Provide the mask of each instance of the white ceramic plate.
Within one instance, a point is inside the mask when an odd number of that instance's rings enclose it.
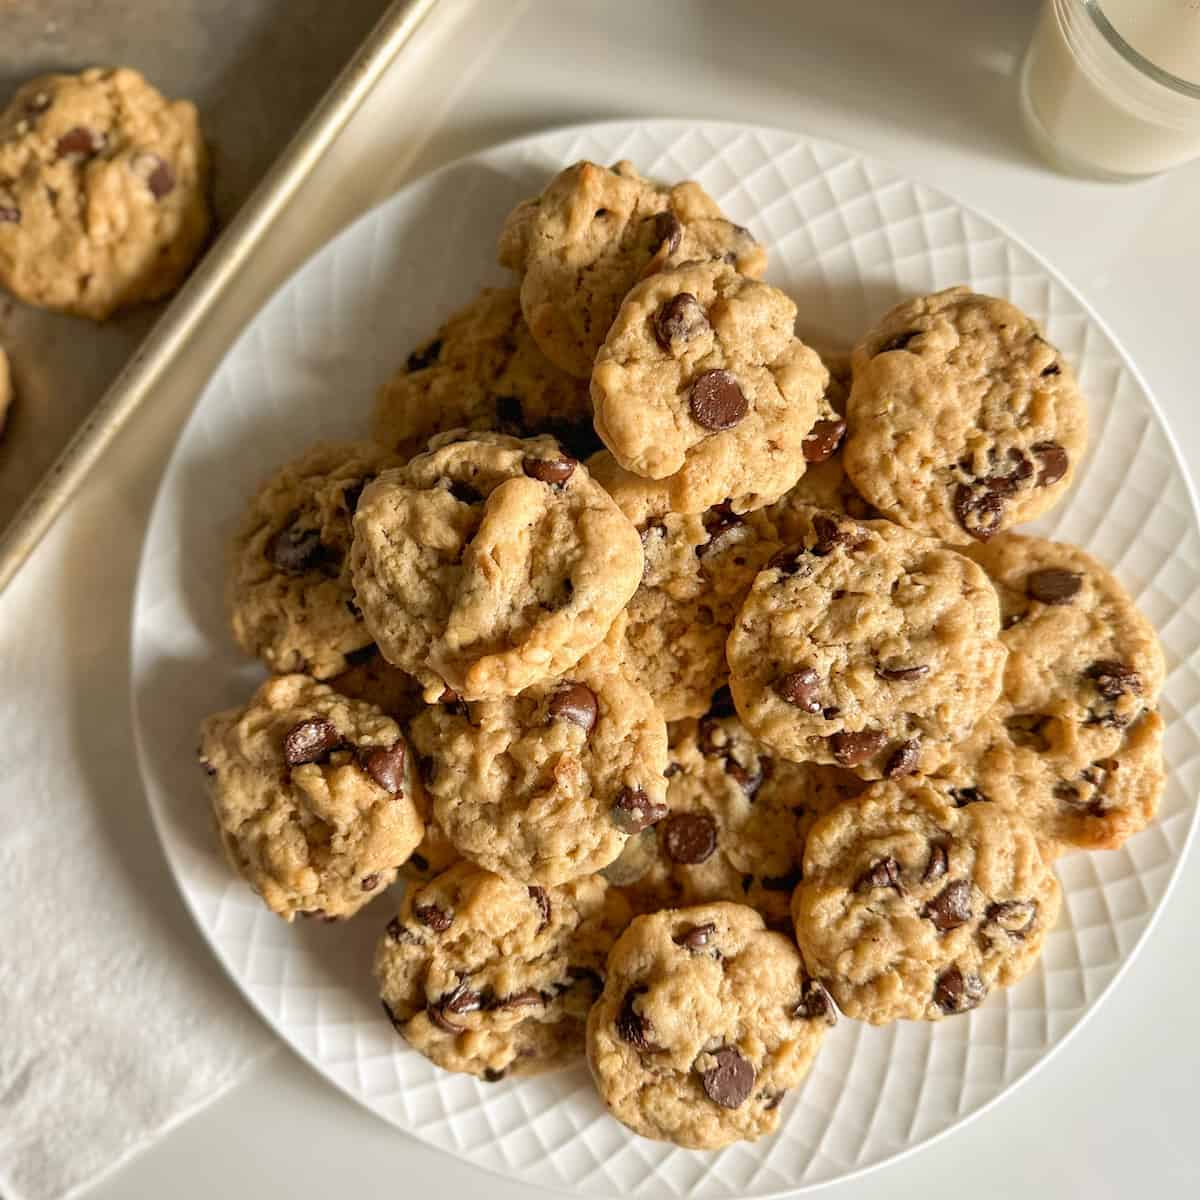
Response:
[[[136,599],[133,640],[134,717],[146,790],[168,859],[200,927],[230,974],[278,1034],[332,1081],[389,1122],[458,1157],[517,1179],[586,1195],[732,1197],[764,1196],[844,1177],[908,1152],[980,1112],[1043,1062],[1095,1006],[1129,961],[1167,891],[1194,822],[1200,725],[1199,614],[1188,604],[1200,590],[1200,539],[1186,475],[1152,398],[1103,325],[1055,273],[1012,237],[965,207],[849,150],[788,133],[721,124],[653,121],[604,124],[559,131],[490,150],[416,183],[364,217],[316,255],[266,306],[222,364],[180,438],[163,480],[146,541]],[[485,1084],[440,1071],[398,1040],[380,1011],[370,977],[371,947],[395,906],[383,899],[346,926],[284,925],[231,876],[215,848],[195,754],[197,724],[206,713],[243,700],[259,675],[235,650],[226,631],[221,595],[225,545],[244,499],[268,469],[323,437],[362,434],[375,390],[418,341],[483,284],[502,281],[493,248],[504,213],[561,166],[582,156],[605,162],[628,156],[646,173],[666,179],[696,178],[771,250],[770,279],[797,298],[803,333],[849,341],[901,296],[963,282],[1010,298],[1034,315],[1078,370],[1091,412],[1092,450],[1071,496],[1038,530],[1080,544],[1114,569],[1161,632],[1171,669],[1163,698],[1171,779],[1158,822],[1118,852],[1074,855],[1060,864],[1066,904],[1039,968],[1016,988],[993,994],[979,1011],[934,1025],[903,1023],[876,1030],[844,1019],[827,1040],[806,1083],[788,1099],[778,1135],[715,1153],[688,1152],[636,1138],[604,1113],[582,1067],[540,1079]]]

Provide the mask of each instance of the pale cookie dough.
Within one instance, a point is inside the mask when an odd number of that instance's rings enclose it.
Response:
[[[987,713],[999,695],[1006,653],[1001,640],[998,597],[981,568],[962,555],[885,521],[858,522],[813,508],[801,516],[798,543],[774,557],[756,578],[727,643],[732,689],[738,713],[751,731],[784,758],[845,766],[867,778],[894,777],[928,770]]]
[[[644,562],[638,533],[582,465],[565,455],[553,438],[517,439],[498,434],[441,434],[402,470],[386,472],[362,494],[355,517],[352,561],[355,590],[366,623],[386,658],[421,681],[427,701],[438,701],[446,687],[467,701],[508,696],[567,671],[604,638],[636,589]]]
[[[252,886],[272,911],[290,921],[298,914],[330,920],[349,917],[387,888],[423,836],[421,786],[406,742],[397,724],[373,706],[348,699],[303,674],[272,677],[260,687],[245,706],[209,717],[202,726],[199,757],[209,777],[212,806],[219,837],[232,868]]]
[[[1071,369],[1022,312],[1009,303],[958,287],[898,305],[856,346],[853,356],[854,381],[849,403],[845,468],[859,491],[888,518],[952,544],[969,544],[1031,519],[1051,508],[1067,492],[1086,447],[1087,413]]]
[[[354,510],[365,484],[381,471],[400,462],[381,447],[369,442],[321,443],[274,473],[248,503],[231,548],[226,594],[233,635],[246,652],[259,658],[274,672],[301,671],[322,679],[341,673],[373,642],[355,602],[348,561]]]
[[[627,292],[644,276],[687,261],[721,260],[749,277],[762,276],[767,255],[746,230],[725,219],[716,203],[691,180],[666,189],[640,177],[632,164],[622,161],[611,170],[583,161],[561,171],[538,197],[523,202],[508,217],[499,242],[499,262],[521,275],[521,305],[530,330],[547,357],[574,376],[587,380],[596,354]]]
[[[787,935],[765,929],[762,918],[750,908],[730,903],[716,903],[637,917],[612,947],[604,991],[588,1017],[587,1059],[600,1094],[611,1114],[639,1135],[695,1149],[715,1149],[739,1140],[754,1140],[776,1129],[783,1095],[802,1081],[836,1012],[826,990],[809,978],[795,946]]]
[[[118,309],[165,296],[177,288],[204,244],[209,229],[207,153],[194,106],[186,101],[169,102],[135,70],[93,68],[76,75],[45,75],[22,86],[0,116],[0,283],[25,302],[102,321]]]
[[[457,702],[428,709],[412,726],[413,745],[429,765],[426,775],[438,824],[463,856],[487,869],[531,883],[555,884],[602,869],[619,855],[628,837],[665,815],[667,736],[664,721],[648,693],[628,676],[615,650],[621,635],[619,624],[610,638],[562,676],[528,688],[515,697],[466,704]]]
[[[541,433],[552,433],[575,457],[585,457],[597,448],[587,383],[565,373],[549,361],[538,348],[522,318],[518,288],[486,288],[470,303],[452,315],[430,340],[408,356],[406,364],[382,387],[376,402],[372,432],[373,438],[407,456],[422,451],[431,435],[459,427],[477,431],[493,430],[520,437]]]
[[[604,879],[595,876],[550,888],[531,886],[497,876],[462,862],[423,886],[408,888],[399,914],[389,923],[377,946],[374,967],[384,1009],[397,1032],[415,1049],[445,1070],[470,1073],[492,1082],[506,1075],[529,1075],[559,1067],[582,1054],[586,1015],[602,984],[606,954],[630,914],[620,898],[609,893]]]
[[[818,356],[793,335],[796,305],[778,289],[743,277],[723,263],[691,264],[647,278],[628,294],[596,359],[591,383],[596,431],[622,467],[638,476],[666,480],[673,511],[694,513],[728,500],[742,512],[776,500],[803,475],[808,457],[832,454],[839,435],[822,400],[828,375]],[[814,441],[805,443],[820,420]]]
[[[8,359],[4,349],[0,346],[0,434],[2,434],[6,423],[8,412],[13,396],[11,377]]]
[[[936,1019],[977,1007],[992,988],[1013,985],[1033,967],[1059,914],[1060,890],[1037,837],[1024,821],[996,805],[953,796],[926,779],[882,782],[818,820],[809,832],[801,881],[792,900],[796,935],[808,969],[828,988],[846,1016],[880,1025],[898,1019]]]

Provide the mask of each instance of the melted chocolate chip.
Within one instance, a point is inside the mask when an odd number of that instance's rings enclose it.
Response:
[[[814,464],[826,461],[836,450],[844,437],[847,427],[846,420],[840,419],[817,421],[803,441],[803,455],[807,463]]]
[[[965,976],[957,966],[952,966],[939,976],[936,983],[933,996],[933,1003],[945,1013],[949,1014],[965,1012],[977,1006],[985,997],[986,991],[981,979],[973,974]]]
[[[1115,700],[1128,693],[1140,694],[1142,687],[1140,676],[1137,671],[1115,660],[1098,660],[1089,666],[1085,673],[1087,677],[1094,681],[1099,694],[1106,700]]]
[[[434,339],[410,354],[405,362],[405,370],[410,373],[424,369],[438,361],[443,346],[442,339]]]
[[[786,702],[809,714],[815,714],[821,711],[822,706],[819,697],[821,680],[816,670],[809,666],[803,666],[778,678],[773,685],[775,692]]]
[[[886,681],[903,682],[913,682],[926,676],[931,668],[925,664],[891,668],[877,667],[875,672],[878,677]]]
[[[438,933],[443,932],[449,928],[453,921],[453,914],[434,905],[416,905],[413,911],[417,920]]]
[[[1038,906],[1036,901],[1015,900],[995,903],[988,908],[985,914],[985,920],[990,924],[998,925],[1013,938],[1022,939],[1031,931],[1037,915]]]
[[[717,845],[717,829],[715,821],[706,813],[683,812],[670,815],[663,824],[660,835],[664,851],[672,861],[686,866],[705,862],[713,853]]]
[[[704,428],[714,431],[726,430],[738,424],[747,413],[748,402],[735,376],[729,371],[719,369],[704,372],[693,383],[690,395],[690,409],[693,419]]]
[[[725,533],[743,524],[743,518],[732,510],[730,502],[726,501],[707,510],[701,518],[708,537],[708,542],[696,548],[697,557],[703,557],[714,548],[714,544]]]
[[[932,882],[944,876],[948,870],[948,851],[945,845],[939,842],[935,842],[930,844],[930,855],[922,878],[922,882]]]
[[[653,1032],[649,1022],[633,1006],[638,996],[647,992],[648,988],[640,985],[631,988],[626,992],[615,1022],[615,1029],[620,1038],[641,1051],[648,1051],[655,1048],[652,1038]]]
[[[894,858],[888,857],[876,861],[858,880],[855,885],[855,891],[861,892],[881,888],[894,888],[899,889],[901,885],[901,874],[898,862]]]
[[[532,988],[528,988],[519,992],[510,994],[504,997],[498,1002],[500,1007],[510,1009],[528,1007],[541,1007],[547,1002],[547,998],[539,990]]]
[[[837,1011],[829,991],[816,979],[809,979],[804,985],[800,1002],[796,1006],[792,1013],[795,1018],[810,1020],[820,1020],[831,1027],[837,1024]]]
[[[438,1006],[446,1012],[462,1015],[482,1009],[484,1005],[484,999],[482,994],[472,989],[464,981],[459,983],[449,995],[442,998]]]
[[[654,329],[656,340],[665,351],[672,352],[675,343],[687,343],[710,329],[710,325],[703,309],[694,295],[686,292],[678,294],[667,301],[659,308],[654,319]]]
[[[271,538],[267,548],[267,555],[270,561],[281,570],[290,574],[299,574],[324,566],[333,553],[321,543],[319,530],[302,525],[299,513],[291,513],[288,519],[288,524]]]
[[[406,759],[406,745],[400,738],[389,747],[360,748],[358,752],[360,765],[376,784],[391,794],[398,796],[403,795],[404,768]]]
[[[146,182],[151,193],[156,200],[161,200],[172,192],[176,185],[176,177],[171,167],[166,161],[155,155],[151,155],[152,163]]]
[[[664,247],[667,255],[673,254],[678,250],[682,237],[683,227],[678,217],[670,210],[657,213],[654,218],[654,231],[655,243],[657,247]]]
[[[970,804],[980,802],[988,802],[990,798],[977,787],[950,788],[949,794],[956,808],[963,808]]]
[[[628,834],[634,834],[662,820],[669,812],[666,805],[652,801],[642,788],[623,787],[617,796],[612,811],[613,819],[618,828]]]
[[[1052,362],[1040,372],[1041,377],[1051,377],[1061,374],[1061,366],[1056,362]]]
[[[736,1109],[747,1100],[753,1089],[756,1077],[753,1066],[733,1047],[725,1047],[713,1053],[714,1065],[701,1073],[702,1084],[707,1095],[715,1103],[725,1108]]]
[[[103,134],[82,126],[78,126],[73,128],[59,138],[55,149],[59,157],[76,156],[91,157],[97,154],[104,148],[105,138]]]
[[[782,575],[790,577],[797,575],[804,577],[811,574],[811,565],[803,559],[805,552],[803,546],[783,549],[773,555],[768,561],[765,568],[777,571]]]
[[[920,756],[920,743],[918,739],[909,739],[900,745],[888,759],[884,769],[885,778],[897,778],[915,773],[918,768]]]
[[[886,734],[879,730],[864,730],[855,732],[844,731],[833,735],[829,740],[832,752],[837,762],[842,766],[851,767],[864,763],[880,751],[888,740]]]
[[[539,909],[541,920],[538,931],[539,932],[549,924],[551,917],[551,901],[545,888],[535,885],[528,885],[528,891],[530,896]]]
[[[1003,494],[984,488],[972,487],[966,484],[959,484],[956,489],[953,502],[956,518],[966,533],[980,541],[987,541],[999,531],[1003,518],[1003,512],[1006,501]]]
[[[332,722],[325,718],[310,718],[295,725],[286,735],[283,746],[284,758],[289,767],[318,762],[343,744],[343,739]]]
[[[464,1026],[450,1020],[441,1004],[431,1005],[427,1010],[427,1014],[431,1023],[446,1033],[455,1034],[462,1032]]]
[[[1045,487],[1056,483],[1066,475],[1069,467],[1069,456],[1062,446],[1054,442],[1042,442],[1034,445],[1032,449],[1039,463],[1039,470],[1036,481],[1037,487]]]
[[[522,466],[526,475],[540,482],[552,485],[561,485],[571,478],[577,463],[573,458],[565,455],[555,459],[539,459],[528,457],[524,458]]]
[[[769,758],[758,757],[752,770],[743,766],[731,757],[725,756],[725,772],[737,782],[749,799],[753,800],[765,780],[770,777],[773,770],[773,763]]]
[[[672,939],[675,944],[690,950],[697,950],[706,947],[716,931],[716,926],[712,922],[696,926],[689,926],[679,933],[675,934]]]
[[[587,735],[591,733],[598,719],[598,701],[593,691],[583,683],[575,682],[567,682],[556,691],[548,703],[548,713],[551,720],[565,720],[583,729]]]
[[[1031,573],[1026,579],[1026,590],[1032,598],[1044,604],[1054,606],[1068,604],[1079,593],[1083,577],[1078,573],[1069,570],[1056,568],[1044,568]]]
[[[971,884],[966,880],[954,880],[947,884],[939,894],[925,905],[922,915],[931,920],[939,931],[944,932],[957,928],[967,922],[972,916],[971,903],[972,895]]]
[[[819,513],[812,518],[812,525],[817,539],[811,550],[812,554],[819,557],[826,556],[842,545],[851,546],[853,536],[849,530],[842,529],[834,519]]]

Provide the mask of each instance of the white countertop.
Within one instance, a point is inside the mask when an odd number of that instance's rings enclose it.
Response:
[[[423,76],[387,79],[320,169],[297,209],[280,222],[234,305],[196,341],[187,370],[114,450],[29,567],[57,588],[87,593],[90,580],[106,589],[104,611],[77,615],[95,638],[124,645],[135,561],[106,556],[87,530],[108,509],[142,522],[175,430],[223,346],[276,283],[342,224],[403,180],[467,151],[548,126],[631,114],[718,117],[793,128],[860,147],[998,219],[1060,268],[1110,326],[1144,374],[1191,463],[1200,462],[1200,418],[1193,398],[1200,241],[1200,162],[1159,180],[1119,187],[1057,177],[1027,150],[1017,111],[1015,67],[1033,24],[1037,0],[967,4],[957,0],[844,0],[836,4],[794,0],[735,5],[722,0],[490,0],[445,0],[426,31],[427,52],[414,64]],[[1094,1016],[1042,1070],[975,1122],[889,1167],[825,1195],[867,1200],[946,1193],[985,1200],[1129,1197],[1143,1192],[1159,1200],[1200,1195],[1200,1089],[1195,1080],[1200,1054],[1200,957],[1193,922],[1200,909],[1200,874],[1193,855],[1137,960]],[[168,1196],[175,1200],[326,1197],[475,1196],[506,1200],[529,1192],[424,1147],[361,1110],[282,1048],[257,1065],[242,1083],[86,1194],[90,1200]],[[177,933],[178,954],[204,959],[209,953],[187,919],[140,810],[114,824],[147,897]]]

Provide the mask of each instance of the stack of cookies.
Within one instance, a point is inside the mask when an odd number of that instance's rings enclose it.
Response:
[[[274,673],[244,707],[208,719],[200,750],[228,860],[278,915],[351,918],[403,874],[404,900],[382,923],[374,967],[386,1015],[405,1042],[443,1068],[494,1080],[586,1059],[608,1110],[638,1134],[708,1149],[774,1130],[784,1094],[802,1080],[836,1014],[877,1024],[963,1014],[1031,969],[1060,910],[1053,860],[1068,850],[1113,848],[1152,819],[1164,781],[1157,697],[1165,669],[1154,633],[1110,574],[1078,548],[1007,532],[1064,497],[1086,446],[1086,410],[1069,366],[1013,305],[959,288],[900,304],[846,354],[819,354],[795,336],[796,304],[764,281],[765,251],[693,182],[662,188],[622,162],[610,170],[587,162],[570,166],[505,221],[499,255],[518,283],[483,292],[420,347],[380,393],[369,438],[319,446],[277,471],[251,501],[233,546],[228,594],[235,638]]]

